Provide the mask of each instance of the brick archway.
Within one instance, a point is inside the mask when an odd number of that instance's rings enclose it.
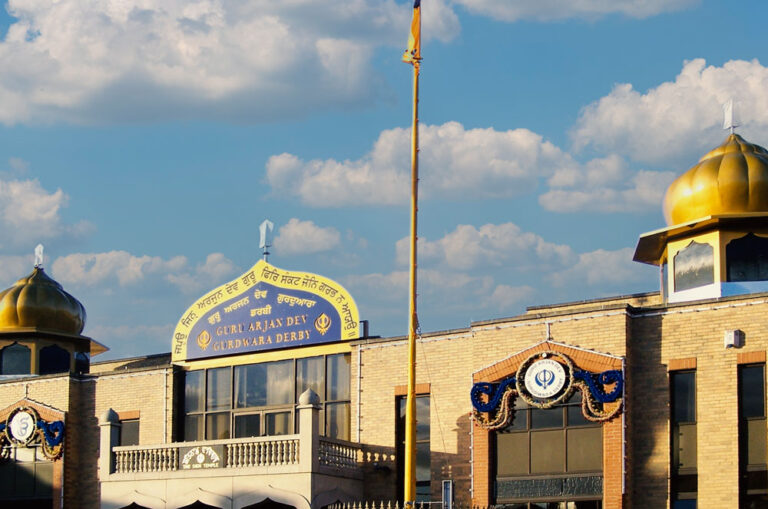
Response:
[[[534,353],[548,351],[556,351],[569,357],[577,368],[595,373],[611,370],[623,370],[623,358],[550,341],[544,341],[478,371],[473,374],[473,383],[482,382],[497,382],[515,375],[521,364]],[[622,411],[618,416],[602,424],[603,432],[603,507],[618,508],[624,507],[623,499],[625,467],[623,443],[624,414]],[[492,498],[493,486],[491,432],[475,424],[472,428],[473,444],[473,506],[489,506],[494,502]]]

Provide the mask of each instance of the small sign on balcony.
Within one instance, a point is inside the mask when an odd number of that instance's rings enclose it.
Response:
[[[189,470],[219,468],[223,467],[221,458],[222,458],[224,451],[223,445],[216,445],[212,446],[202,446],[182,448],[180,451],[180,470]]]

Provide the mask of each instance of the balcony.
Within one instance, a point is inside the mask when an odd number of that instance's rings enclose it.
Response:
[[[99,459],[102,508],[144,507],[167,509],[184,507],[198,502],[223,509],[246,508],[256,504],[294,507],[298,509],[311,509],[324,507],[332,503],[359,500],[362,494],[362,452],[360,444],[319,436],[319,407],[316,395],[304,393],[299,408],[300,433],[293,435],[116,447],[119,432],[117,420],[108,411],[100,420],[102,453]]]

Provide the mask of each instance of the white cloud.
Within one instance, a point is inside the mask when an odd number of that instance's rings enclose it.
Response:
[[[550,190],[539,197],[539,203],[546,209],[557,212],[571,212],[588,210],[603,212],[633,212],[659,208],[666,190],[676,174],[672,172],[640,171],[631,172],[625,161],[615,154],[604,158],[595,159],[580,167],[570,167],[555,173],[549,180]]]
[[[371,55],[377,46],[404,46],[410,18],[410,6],[390,0],[356,0],[349,2],[314,0],[240,2],[236,0],[140,0],[132,3],[119,0],[62,0],[55,2],[32,2],[28,0],[8,0],[8,10],[15,19],[0,46],[0,123],[67,121],[83,123],[180,118],[222,118],[249,121],[277,118],[351,104],[363,104],[381,92],[381,78],[371,69]],[[458,17],[444,2],[430,2],[430,16],[425,18],[424,36],[448,41],[459,32]]]
[[[57,258],[52,265],[52,271],[60,282],[81,286],[88,286],[103,285],[115,279],[120,286],[129,286],[143,281],[147,276],[183,269],[187,262],[186,258],[180,256],[165,260],[160,257],[142,256],[135,256],[125,251],[111,251],[103,253],[76,253]]]
[[[196,266],[192,271],[180,270],[184,269],[184,265],[179,264],[180,271],[166,274],[165,279],[179,288],[184,294],[192,294],[215,286],[219,286],[230,278],[237,270],[235,264],[221,253],[212,253],[207,256],[205,262]],[[171,261],[179,259],[186,260],[182,257],[175,257]]]
[[[499,310],[507,310],[512,309],[531,298],[535,291],[532,287],[526,285],[522,286],[512,286],[501,284],[495,288],[490,296],[486,300],[487,306]]]
[[[28,256],[6,255],[0,256],[0,280],[3,285],[0,289],[1,291],[8,287],[20,278],[32,272],[34,260],[31,250]]]
[[[186,256],[177,256],[166,259],[155,256],[136,256],[124,251],[113,251],[102,253],[76,253],[57,258],[52,265],[52,272],[61,283],[79,287],[92,287],[99,286],[108,291],[115,285],[122,287],[145,285],[149,282],[166,281],[187,293],[199,291],[212,285],[219,285],[236,271],[236,266],[221,253],[214,253],[207,256],[206,261],[190,269]]]
[[[720,142],[726,135],[722,129],[722,104],[732,97],[743,107],[737,112],[746,135],[755,134],[756,139],[764,139],[768,134],[768,69],[757,61],[731,60],[720,66],[707,66],[704,59],[696,59],[685,63],[675,81],[663,83],[645,93],[634,90],[631,84],[617,84],[610,94],[584,108],[571,134],[576,148],[591,146],[603,151],[626,155],[637,161],[658,163],[673,160],[695,160]]]
[[[420,177],[423,183],[420,191],[424,197],[439,196],[454,199],[499,198],[521,195],[536,188],[539,178],[576,164],[570,156],[537,134],[525,129],[498,131],[491,128],[466,130],[459,122],[448,122],[442,125],[422,125],[419,130],[420,142]],[[370,152],[360,159],[352,161],[320,160],[304,161],[291,154],[282,154],[271,157],[266,164],[268,181],[274,190],[298,196],[306,204],[321,207],[329,207],[356,204],[387,205],[406,203],[410,187],[410,129],[395,128],[382,132]]]
[[[634,250],[630,248],[625,248],[612,251],[601,249],[586,253],[580,254],[576,263],[560,271],[546,275],[546,279],[555,287],[581,287],[585,284],[594,287],[618,287],[626,289],[633,283],[649,282],[648,275],[649,267],[636,262],[632,260]]]
[[[635,18],[644,18],[666,12],[676,11],[697,4],[699,0],[539,0],[535,1],[527,0],[454,0],[455,3],[465,6],[469,11],[489,16],[502,21],[516,21],[522,19],[533,19],[542,21],[561,20],[571,18],[580,18],[593,19],[610,14],[620,14]]]
[[[94,363],[109,359],[124,358],[161,352],[167,352],[171,346],[171,339],[175,324],[154,325],[140,324],[120,325],[95,323],[91,324],[86,323],[84,334],[109,347],[109,351],[93,359]],[[140,349],[136,349],[138,345],[142,345]]]
[[[52,193],[44,189],[37,180],[0,180],[0,247],[4,248],[28,245],[43,241],[69,236],[79,237],[89,232],[93,228],[89,223],[67,224],[63,223],[60,213],[62,208],[66,206],[68,198],[61,188]]]
[[[320,227],[311,221],[302,221],[296,218],[291,218],[288,223],[279,228],[279,232],[274,241],[276,251],[283,255],[305,254],[322,252],[331,250],[339,246],[341,235],[334,227]]]
[[[435,241],[431,241],[421,237],[418,247],[421,263],[463,270],[493,267],[513,264],[518,270],[528,267],[560,267],[568,263],[575,257],[569,246],[550,243],[535,233],[522,231],[518,226],[512,223],[498,224],[487,224],[478,228],[471,225],[458,225],[455,230]],[[402,264],[407,262],[409,254],[409,239],[405,237],[396,243],[397,261]]]
[[[28,173],[29,169],[29,162],[21,158],[17,157],[10,157],[8,160],[8,164],[10,169],[9,174],[17,176],[22,176]]]

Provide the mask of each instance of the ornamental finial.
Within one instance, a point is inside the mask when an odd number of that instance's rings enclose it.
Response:
[[[34,253],[35,256],[35,260],[34,264],[35,268],[40,268],[42,267],[44,258],[43,257],[43,252],[44,248],[42,244],[38,244],[35,248]]]
[[[730,133],[733,134],[734,133],[734,129],[740,125],[738,122],[735,109],[735,104],[732,97],[723,104],[723,112],[724,116],[723,129],[730,129]]]
[[[259,228],[260,230],[260,241],[259,246],[263,251],[264,261],[268,261],[269,249],[272,245],[272,234],[274,226],[272,222],[267,219],[265,219],[261,224]]]

